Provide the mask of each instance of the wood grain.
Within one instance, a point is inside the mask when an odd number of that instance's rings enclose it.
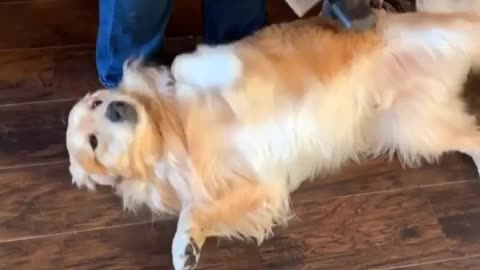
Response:
[[[59,46],[74,45],[90,43],[96,39],[98,19],[98,13],[97,0],[52,0],[48,1],[21,1],[1,4],[0,11],[0,50],[4,50],[26,48],[33,48],[49,46]]]
[[[477,180],[473,182],[467,182],[453,186],[448,190],[436,188],[431,190],[427,195],[431,202],[433,211],[434,211],[439,224],[443,232],[449,239],[462,243],[463,246],[467,246],[480,240],[480,209],[480,181]]]
[[[147,221],[151,219],[144,211],[137,214],[123,211],[120,199],[115,196],[111,189],[106,188],[96,192],[77,189],[72,183],[66,162],[38,166],[0,170],[0,203],[2,207],[0,211],[0,242],[51,234],[57,234],[66,232],[79,231]]]
[[[34,269],[44,270],[55,269],[162,269],[171,269],[171,262],[168,250],[171,242],[173,223],[166,223],[162,224],[147,224],[123,227],[109,230],[99,230],[80,233],[54,236],[47,238],[32,239],[27,241],[12,242],[0,244],[0,269],[17,269],[21,270]]]
[[[95,58],[95,51],[94,46],[86,45],[88,46],[78,46],[74,48],[67,48],[55,50],[52,54],[54,61],[54,95],[51,99],[80,98],[88,92],[92,92],[100,88],[101,86],[98,80]]]
[[[49,0],[0,0],[0,3],[3,4],[9,4],[19,2],[38,2],[51,1]]]
[[[6,104],[13,102],[21,102],[26,100],[30,101],[38,99],[43,99],[54,95],[54,59],[47,51],[24,51],[22,52],[0,52],[0,104]]]
[[[402,269],[407,270],[475,270],[479,269],[480,265],[480,257],[476,256],[472,258],[461,259],[447,260],[419,265],[415,265],[407,266],[400,268],[394,268],[400,270]]]
[[[0,105],[19,103],[57,100],[62,99],[75,99],[102,87],[98,80],[95,59],[95,47],[91,44],[71,47],[59,48],[48,48],[8,51],[0,52]],[[200,40],[192,38],[168,38],[166,42],[161,60],[164,65],[170,63],[177,54],[192,50]]]
[[[0,168],[12,166],[21,166],[29,164],[41,163],[65,160],[66,156],[65,138],[66,122],[69,110],[74,103],[70,101],[58,101],[60,102],[40,103],[5,106],[0,106],[0,139]]]
[[[0,42],[0,50],[5,50],[77,45],[82,44],[95,44],[98,24],[98,0],[50,0],[22,1],[0,0],[0,34],[2,38]],[[175,0],[174,9],[166,31],[166,38],[177,37],[201,36],[202,32],[202,18],[201,1]]]
[[[0,105],[6,104],[39,101],[44,101],[69,98],[77,98],[99,87],[96,70],[95,61],[95,52],[93,46],[82,46],[63,48],[50,48],[27,50],[0,52]]]
[[[381,191],[408,189],[424,186],[436,185],[440,185],[451,182],[469,180],[478,178],[478,174],[472,160],[467,156],[456,153],[445,154],[438,164],[424,165],[418,168],[404,168],[396,158],[391,162],[379,159],[375,160],[364,160],[357,164],[351,164],[346,166],[337,172],[325,177],[318,177],[313,181],[305,183],[300,187],[300,191],[307,197],[310,196],[316,199],[321,199],[336,196],[343,196],[355,194],[383,192]]]
[[[277,228],[275,232],[276,236],[268,240],[259,247],[253,244],[222,240],[219,244],[214,238],[209,240],[203,251],[199,269],[373,269],[388,269],[441,260],[457,260],[467,256],[480,255],[480,240],[474,237],[466,245],[464,240],[450,238],[444,231],[436,218],[437,212],[431,208],[431,195],[455,189],[466,195],[473,193],[469,188],[480,185],[472,181],[468,185],[463,183],[450,184],[439,188],[427,188],[395,192],[389,192],[316,201],[311,198],[295,201],[298,218],[292,221],[289,228]],[[170,269],[170,245],[175,228],[175,221],[166,221],[161,223],[135,225],[34,239],[4,243],[0,244],[0,261],[6,269],[34,269],[50,269],[56,266],[67,269]],[[463,205],[458,210],[468,212],[480,206],[480,200],[474,205]]]
[[[256,256],[247,255],[244,259],[260,257],[260,269],[384,269],[439,260],[456,259],[480,254],[480,240],[474,236],[467,245],[464,240],[448,236],[437,218],[439,212],[432,209],[434,202],[430,197],[441,192],[447,198],[450,189],[455,189],[464,196],[477,197],[476,203],[464,204],[456,209],[465,213],[475,211],[480,205],[479,197],[471,187],[479,187],[480,183],[470,181],[466,183],[457,183],[434,188],[421,188],[413,190],[353,196],[323,200],[316,200],[312,196],[298,193],[293,200],[298,218],[290,223],[289,228],[277,228],[275,237],[264,243],[258,250]],[[201,269],[227,269],[233,265],[227,262],[232,257],[225,255],[228,259],[223,260],[223,250],[228,250],[231,244],[226,243],[226,246],[211,248],[209,255],[203,255]],[[246,250],[255,247],[243,245]],[[208,263],[215,262],[215,268]],[[252,270],[255,262],[250,265]]]

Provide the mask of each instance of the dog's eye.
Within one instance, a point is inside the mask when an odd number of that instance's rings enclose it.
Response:
[[[92,103],[91,108],[91,109],[95,109],[96,107],[101,105],[103,102],[100,100],[96,100]]]
[[[96,136],[92,134],[92,135],[89,136],[89,143],[92,149],[94,150],[96,149],[98,144],[98,140]]]

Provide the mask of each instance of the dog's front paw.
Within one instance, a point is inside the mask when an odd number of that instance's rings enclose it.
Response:
[[[192,270],[196,268],[200,255],[200,249],[199,245],[195,241],[188,233],[182,232],[177,232],[174,238],[172,248],[172,257],[175,270]]]
[[[96,184],[89,176],[80,166],[75,163],[71,163],[69,167],[69,170],[72,177],[72,183],[76,185],[79,188],[87,187],[87,189],[91,190],[95,190],[96,188]]]

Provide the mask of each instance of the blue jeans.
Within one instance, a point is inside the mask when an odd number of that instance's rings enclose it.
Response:
[[[134,57],[141,57],[147,61],[157,55],[162,47],[166,28],[173,8],[173,0],[99,0],[99,25],[96,52],[97,69],[100,82],[107,88],[114,88],[122,78],[122,66],[126,59]],[[204,42],[210,44],[226,43],[237,40],[261,28],[266,22],[266,13],[265,0],[203,0],[203,32]]]

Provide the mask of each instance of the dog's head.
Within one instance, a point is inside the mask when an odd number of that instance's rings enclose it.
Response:
[[[119,177],[137,179],[150,179],[154,178],[153,163],[163,155],[165,143],[177,131],[176,120],[169,104],[167,91],[171,85],[171,81],[165,80],[165,75],[170,78],[165,69],[141,68],[137,65],[127,64],[124,69],[124,78],[118,89],[106,90],[99,90],[92,94],[88,94],[74,105],[69,114],[66,139],[70,162],[70,170],[75,184],[93,189],[96,184],[113,186]]]

